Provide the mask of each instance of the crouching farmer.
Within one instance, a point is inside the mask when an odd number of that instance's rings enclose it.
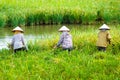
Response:
[[[19,27],[17,25],[17,27],[12,30],[12,31],[14,34],[13,38],[12,39],[11,46],[13,47],[14,53],[18,52],[19,51],[27,51],[28,49],[25,43],[24,39],[23,30]]]
[[[98,34],[98,39],[96,45],[99,51],[106,51],[106,49],[108,45],[109,44],[110,44],[111,37],[108,31],[109,30],[111,29],[105,24],[104,24],[99,28],[100,32]]]
[[[56,46],[53,48],[56,48],[60,46],[61,44],[62,46],[63,51],[64,50],[68,50],[68,52],[69,54],[73,47],[72,38],[72,37],[69,33],[70,30],[65,26],[62,27],[58,30],[63,33],[61,34],[60,39]]]

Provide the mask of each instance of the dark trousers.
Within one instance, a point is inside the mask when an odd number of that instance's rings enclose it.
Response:
[[[26,48],[22,47],[23,48],[14,49],[14,53],[21,51],[27,51]]]
[[[106,47],[103,47],[97,46],[98,51],[106,51]]]
[[[63,48],[63,50],[68,50],[68,54],[70,54],[70,50],[71,52],[72,48]]]
[[[54,54],[58,54],[58,53],[63,51],[65,50],[69,51],[68,52],[69,55],[70,53],[72,49],[73,48],[61,48],[61,47],[57,49],[54,49]]]

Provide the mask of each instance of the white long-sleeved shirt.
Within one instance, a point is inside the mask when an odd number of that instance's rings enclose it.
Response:
[[[22,33],[18,33],[20,34],[15,34],[12,39],[12,43],[13,49],[17,49],[27,46],[25,44],[24,37]]]

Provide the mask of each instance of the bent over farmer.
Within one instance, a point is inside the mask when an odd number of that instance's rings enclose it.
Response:
[[[68,32],[70,31],[66,26],[62,26],[59,30],[59,32],[63,32],[62,33],[60,37],[60,39],[56,46],[53,48],[60,47],[58,46],[62,45],[62,49],[64,50],[68,50],[68,52],[69,54],[73,46],[72,39],[72,37],[70,33]]]
[[[27,47],[24,40],[23,30],[18,26],[11,31],[14,32],[14,36],[13,36],[11,45],[13,48],[15,53],[18,51],[26,50],[27,52]]]
[[[99,51],[106,51],[106,49],[108,45],[109,43],[110,45],[111,40],[110,42],[111,38],[110,33],[107,31],[111,29],[105,24],[104,24],[99,28],[100,32],[98,34],[98,39],[96,45]]]

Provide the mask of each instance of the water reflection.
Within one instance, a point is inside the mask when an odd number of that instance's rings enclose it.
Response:
[[[33,41],[39,39],[44,39],[51,38],[53,33],[58,33],[58,29],[63,26],[61,25],[44,25],[46,26],[40,25],[42,26],[32,26],[22,27],[22,28],[24,31],[24,36],[26,41]],[[4,28],[0,28],[0,49],[6,48],[7,49],[8,49],[7,44],[10,43],[13,35],[14,34],[10,31],[12,31],[13,27],[6,27]],[[86,30],[88,29],[90,28],[87,28],[92,26],[88,26],[82,25],[83,26],[79,25],[66,25],[72,32],[73,29],[77,31],[81,31],[81,32]]]
[[[53,32],[57,32],[57,30],[62,26],[60,25],[51,25],[53,26],[49,25],[45,25],[47,26],[32,26],[22,27],[22,28],[24,31],[24,36],[26,41],[33,41],[39,39],[44,39],[52,37],[51,36],[51,34],[55,33]],[[13,28],[14,27],[6,27],[4,28],[0,28],[0,49],[4,49],[2,48],[8,49],[7,45],[8,45],[9,42],[10,44],[12,39],[13,33],[11,32]]]
[[[0,37],[0,49],[4,48],[8,49],[7,44],[10,43],[11,39],[12,36],[6,36],[4,37]]]

